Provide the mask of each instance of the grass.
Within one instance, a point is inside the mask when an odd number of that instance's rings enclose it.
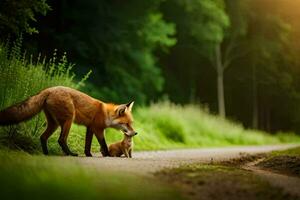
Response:
[[[152,104],[150,107],[137,108],[135,115],[137,123],[136,124],[137,129],[141,132],[140,136],[136,137],[137,142],[142,143],[141,148],[145,147],[150,148],[152,146],[146,146],[145,142],[149,143],[155,148],[164,148],[165,145],[173,148],[185,146],[193,147],[214,146],[243,145],[254,145],[287,142],[300,142],[300,137],[291,134],[287,135],[282,134],[278,136],[274,137],[260,131],[246,130],[238,123],[223,119],[217,116],[210,114],[199,106],[195,105],[189,105],[183,106],[177,105],[167,102]],[[161,145],[159,140],[163,140],[165,144]]]
[[[218,165],[189,165],[178,168],[165,170],[157,174],[157,176],[176,186],[185,196],[186,198],[193,199],[205,199],[224,200],[228,199],[233,200],[245,199],[250,200],[259,200],[272,199],[276,200],[299,199],[299,198],[289,195],[284,193],[282,189],[274,187],[264,180],[248,171],[233,167]]]
[[[261,131],[249,130],[245,129],[239,124],[228,120],[222,119],[205,111],[200,106],[192,105],[181,106],[165,102],[153,104],[148,107],[141,107],[133,108],[135,117],[134,126],[139,134],[134,137],[135,150],[158,150],[182,148],[193,148],[219,146],[246,145],[262,145],[271,144],[294,143],[300,143],[300,137],[291,133],[287,134],[282,133],[275,135],[271,135]],[[70,144],[70,148],[80,153],[83,153],[85,136],[85,127],[73,125],[71,131],[68,142]],[[111,143],[122,139],[122,133],[112,129],[108,129],[106,133],[107,143]],[[50,145],[53,152],[58,150],[60,152],[57,142],[58,134],[51,138]],[[99,145],[94,137],[92,148],[95,151],[99,152]]]
[[[22,38],[18,40],[12,45],[0,43],[0,110],[19,102],[20,102],[48,87],[62,85],[76,88],[80,86],[87,77],[84,77],[79,83],[75,83],[74,79],[74,75],[72,72],[73,65],[68,62],[65,53],[59,59],[55,50],[52,59],[41,58],[41,56],[33,57],[35,56],[30,56],[30,58],[21,50]],[[19,125],[4,127],[0,127],[0,144],[13,149],[22,149],[33,153],[39,146],[37,140],[44,128],[45,120],[43,114],[39,114],[31,120],[25,123]]]
[[[162,199],[180,199],[177,192],[173,189],[152,179],[125,174],[107,171],[99,171],[91,167],[85,167],[76,163],[74,159],[65,157],[56,157],[34,156],[24,153],[1,150],[0,153],[0,199],[7,199],[73,199],[113,199]]]
[[[274,151],[269,155],[272,156],[279,156],[283,155],[290,156],[300,156],[300,147],[296,147],[294,148],[293,148],[281,151]]]

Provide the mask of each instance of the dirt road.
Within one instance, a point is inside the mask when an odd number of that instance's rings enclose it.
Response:
[[[138,175],[151,176],[155,172],[161,170],[165,168],[174,168],[184,164],[199,163],[207,163],[226,160],[239,157],[243,153],[253,154],[260,153],[264,153],[276,150],[282,150],[294,147],[297,145],[273,145],[271,146],[254,146],[232,147],[215,148],[191,149],[177,150],[159,151],[133,152],[133,158],[130,159],[126,158],[121,158],[101,157],[100,154],[94,154],[94,157],[85,157],[69,158],[75,160],[79,164],[89,167],[101,170],[107,170],[130,173]]]
[[[300,182],[300,178],[296,177],[294,177],[282,174],[275,173],[270,171],[264,170],[256,166],[256,164],[257,164],[265,159],[266,158],[263,158],[247,164],[243,166],[244,169],[249,170],[258,175],[269,182],[272,185],[278,188],[282,188],[285,192],[289,194],[293,194],[295,196],[300,197],[300,192],[299,188]]]

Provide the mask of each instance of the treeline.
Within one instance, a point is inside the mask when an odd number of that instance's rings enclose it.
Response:
[[[6,40],[8,35],[13,38],[24,32],[25,48],[32,53],[42,52],[42,55],[50,55],[54,48],[62,53],[66,51],[70,60],[76,63],[77,74],[86,74],[91,68],[93,71],[85,90],[95,97],[110,101],[123,102],[133,98],[140,104],[160,99],[167,96],[171,101],[179,103],[199,103],[207,105],[211,111],[241,121],[247,127],[257,128],[269,131],[300,131],[300,56],[300,28],[298,24],[300,4],[300,0],[154,0],[150,1],[134,0],[123,1],[119,0],[55,0],[46,2],[42,0],[4,0],[0,5],[0,28],[2,40]]]

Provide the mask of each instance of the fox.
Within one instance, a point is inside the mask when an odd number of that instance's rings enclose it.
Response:
[[[42,111],[44,112],[46,118],[47,126],[44,132],[41,134],[40,139],[42,150],[45,155],[48,155],[48,151],[47,142],[50,136],[60,127],[61,129],[58,142],[65,155],[78,156],[78,154],[71,151],[67,144],[67,139],[73,122],[77,124],[86,126],[85,141],[85,148],[84,152],[87,157],[91,157],[91,146],[93,135],[95,135],[101,148],[100,151],[102,153],[103,157],[110,156],[104,134],[105,128],[113,128],[121,131],[128,136],[136,135],[137,133],[132,126],[133,122],[132,109],[134,101],[124,104],[105,103],[105,102],[98,100],[78,90],[62,86],[57,86],[53,87],[47,88],[35,95],[30,97],[24,101],[11,106],[0,111],[0,125],[4,126],[16,124],[30,119]]]
[[[133,142],[132,137],[133,139],[133,136],[125,134],[124,133],[124,137],[122,141],[117,142],[110,145],[109,146],[109,152],[110,156],[115,157],[120,157],[124,154],[126,158],[132,158]]]

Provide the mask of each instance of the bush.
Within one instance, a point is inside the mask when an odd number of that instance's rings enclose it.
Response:
[[[157,120],[155,125],[156,125],[159,130],[169,139],[175,142],[185,142],[185,135],[183,127],[177,122],[172,119],[171,117],[170,119],[162,117],[158,120]]]
[[[241,145],[259,145],[268,144],[291,143],[300,143],[300,137],[293,134],[283,134],[271,135],[265,132],[256,130],[246,130],[241,124],[225,119],[223,119],[215,115],[211,114],[199,105],[178,105],[168,102],[161,102],[145,107],[138,107],[134,109],[135,127],[139,133],[135,138],[135,145],[136,149],[166,149],[170,148],[218,146]]]

